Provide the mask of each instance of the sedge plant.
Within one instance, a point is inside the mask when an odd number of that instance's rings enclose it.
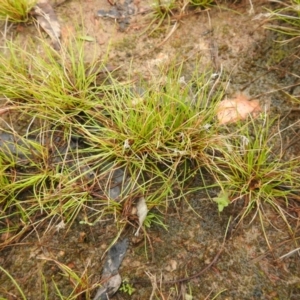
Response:
[[[41,42],[40,55],[35,55],[31,50],[32,44],[22,47],[13,42],[8,42],[5,48],[5,55],[0,55],[0,65],[3,75],[0,79],[0,92],[9,102],[14,114],[22,114],[24,120],[22,126],[16,127],[13,120],[2,122],[2,131],[12,137],[6,152],[6,160],[10,168],[3,164],[3,184],[1,192],[5,196],[1,213],[1,220],[14,215],[16,228],[20,227],[19,220],[28,226],[36,226],[47,219],[56,220],[51,225],[58,226],[71,225],[74,220],[80,216],[80,223],[93,225],[107,215],[113,216],[118,222],[135,222],[136,218],[131,215],[132,207],[141,196],[145,197],[149,210],[153,207],[167,207],[170,200],[174,202],[192,191],[206,187],[189,185],[201,168],[207,165],[209,153],[222,142],[214,124],[215,107],[222,96],[222,90],[212,90],[214,81],[210,71],[194,74],[189,81],[183,84],[181,67],[170,68],[164,82],[152,84],[141,81],[135,85],[117,81],[112,74],[106,71],[104,60],[85,61],[85,42],[74,38],[70,45],[63,46],[59,56],[46,42]]]
[[[295,39],[298,39],[300,35],[300,0],[291,0],[287,2],[279,1],[271,1],[279,4],[280,8],[273,10],[269,10],[269,21],[273,24],[268,24],[267,27],[268,28],[288,36],[288,38],[283,42],[285,43],[289,42]],[[275,25],[275,21],[277,21]]]
[[[29,13],[32,8],[33,8],[37,1],[38,0],[1,0],[0,7],[0,21],[8,20],[8,21],[16,23],[25,22],[28,20]]]
[[[266,27],[280,34],[280,41],[276,41],[280,43],[280,46],[285,45],[289,42],[289,48],[295,50],[290,55],[294,59],[299,60],[298,49],[298,43],[300,35],[300,0],[291,0],[287,2],[278,1],[274,1],[279,4],[279,8],[275,10],[269,10],[269,22]],[[299,103],[299,95],[294,95],[283,91],[287,97],[291,99],[292,103]],[[282,52],[287,54],[289,53],[286,49],[282,49]],[[297,78],[298,74],[291,74]]]
[[[85,60],[85,42],[74,39],[71,46],[63,46],[59,56],[47,43],[41,42],[39,55],[33,54],[30,41],[27,46],[21,46],[14,42],[7,42],[4,55],[0,54],[0,68],[3,75],[0,79],[0,94],[7,102],[15,118],[2,115],[0,138],[7,137],[2,143],[1,164],[1,195],[0,228],[8,237],[0,246],[5,247],[17,241],[29,230],[42,230],[42,224],[46,224],[47,229],[56,231],[72,225],[75,220],[81,225],[93,226],[97,222],[109,217],[119,228],[119,236],[127,223],[138,227],[136,215],[131,215],[139,197],[144,197],[149,210],[155,206],[161,213],[171,201],[175,202],[190,193],[207,187],[190,185],[201,168],[205,168],[214,149],[221,146],[222,140],[217,133],[217,126],[215,122],[215,107],[222,97],[222,90],[213,89],[215,83],[210,71],[195,73],[187,82],[182,79],[182,69],[177,66],[164,73],[165,80],[152,84],[142,81],[134,84],[120,82],[108,71],[103,79],[99,78],[106,70],[104,61],[95,60],[87,64]],[[62,274],[72,282],[69,295],[65,295],[57,281],[50,283],[43,279],[44,292],[52,298],[53,290],[59,299],[75,299],[92,288],[86,273],[80,275],[69,267],[50,258],[44,258],[47,262],[56,263]],[[160,216],[150,212],[145,221],[146,229],[153,224],[164,225]],[[22,115],[22,124],[14,123],[18,115]]]
[[[263,228],[266,220],[272,223],[268,218],[266,211],[271,208],[283,219],[290,233],[293,234],[293,229],[289,221],[290,219],[289,209],[293,201],[300,201],[298,196],[300,184],[298,173],[299,171],[299,157],[288,160],[284,158],[283,151],[278,151],[278,144],[282,145],[281,137],[282,131],[273,131],[278,126],[274,118],[272,121],[268,115],[264,114],[260,120],[251,120],[246,123],[238,125],[239,129],[233,135],[228,133],[228,142],[227,146],[222,153],[213,157],[210,164],[211,171],[221,190],[218,196],[213,199],[217,204],[220,212],[226,207],[237,202],[245,203],[237,217],[242,220],[251,213],[252,220],[258,216]]]
[[[144,32],[146,32],[150,35],[157,31],[161,29],[164,24],[167,24],[167,29],[171,24],[173,20],[177,20],[184,16],[189,14],[188,10],[190,9],[192,10],[196,8],[205,9],[211,6],[213,2],[212,0],[187,0],[183,1],[175,0],[154,0],[152,4],[152,10],[150,14],[151,16],[151,20]],[[172,33],[175,27],[174,26],[170,33]]]

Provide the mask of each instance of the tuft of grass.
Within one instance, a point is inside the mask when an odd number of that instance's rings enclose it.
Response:
[[[28,15],[30,11],[34,6],[36,4],[37,0],[1,0],[0,7],[0,21],[7,20],[11,22],[19,23],[20,22],[26,22],[28,19]]]
[[[0,56],[0,69],[3,75],[0,79],[0,93],[8,102],[15,115],[22,115],[23,123],[21,127],[16,127],[13,121],[3,120],[1,138],[6,134],[8,138],[3,143],[3,152],[0,157],[0,193],[2,197],[0,218],[1,232],[10,236],[1,246],[5,246],[18,239],[23,232],[47,220],[58,229],[71,226],[74,221],[92,226],[106,216],[113,217],[120,229],[129,223],[138,226],[137,217],[132,212],[139,198],[144,196],[149,210],[153,208],[164,209],[171,203],[186,197],[189,193],[212,187],[206,184],[202,170],[209,170],[222,192],[216,199],[220,211],[231,203],[243,199],[246,204],[239,215],[243,218],[253,210],[262,217],[264,212],[262,204],[268,204],[276,210],[289,226],[284,207],[288,207],[289,199],[295,199],[300,185],[298,181],[296,160],[292,162],[284,162],[282,153],[276,154],[272,145],[274,137],[280,138],[280,133],[269,135],[274,124],[265,116],[260,122],[252,121],[224,134],[215,118],[217,105],[222,98],[223,92],[208,71],[192,74],[188,82],[183,78],[181,65],[175,65],[161,75],[164,79],[151,84],[143,81],[118,82],[111,73],[105,72],[105,61],[94,60],[88,64],[85,60],[85,41],[73,39],[68,46],[63,46],[59,56],[47,43],[41,43],[39,56],[31,52],[30,43],[24,47],[8,41],[4,54]],[[160,219],[150,214],[144,223],[146,227],[154,223],[163,225]],[[192,185],[196,176],[200,176],[204,183],[199,186]]]
[[[215,114],[215,106],[222,97],[222,90],[212,89],[216,86],[210,71],[194,74],[187,83],[181,76],[181,67],[175,66],[165,74],[163,83],[151,84],[144,82],[119,82],[109,73],[100,78],[105,70],[104,61],[95,60],[87,64],[85,60],[84,42],[75,39],[67,46],[63,47],[59,55],[45,43],[41,43],[39,56],[32,52],[31,44],[22,47],[12,42],[8,42],[5,48],[5,55],[0,55],[0,68],[3,74],[0,79],[0,93],[6,99],[15,115],[22,114],[23,122],[21,127],[16,127],[13,121],[5,121],[1,127],[10,140],[3,143],[7,149],[3,153],[2,166],[2,183],[0,192],[3,196],[0,220],[11,219],[11,242],[23,226],[35,226],[51,218],[53,226],[63,227],[78,218],[80,223],[93,225],[106,215],[113,216],[118,223],[136,223],[137,216],[130,214],[139,197],[145,197],[148,209],[167,207],[169,202],[183,197],[192,191],[206,187],[190,187],[195,175],[208,163],[209,153],[223,144],[217,132],[218,125],[214,122]],[[116,194],[116,187],[120,191]]]
[[[289,49],[294,51],[292,53],[284,49],[278,51],[281,55],[281,57],[284,53],[286,57],[288,55],[294,60],[299,60],[298,49],[298,42],[300,35],[300,0],[291,0],[287,2],[277,1],[273,1],[281,6],[281,7],[273,11],[269,10],[269,20],[271,24],[267,24],[266,28],[273,30],[280,33],[280,40],[277,40],[280,46],[288,44]],[[284,92],[287,96],[294,103],[299,103],[299,95],[295,95],[289,94]],[[290,74],[296,77],[296,74]],[[292,61],[289,63],[291,64],[294,62]]]
[[[170,0],[165,1],[157,0],[152,4],[151,20],[144,31],[144,32],[148,32],[149,36],[150,35],[157,31],[165,22],[167,20],[168,27],[169,27],[171,22],[171,18],[174,13],[178,8],[178,4],[176,0]]]
[[[280,1],[271,1],[277,3],[282,7],[273,11],[269,11],[269,19],[271,22],[278,21],[277,24],[267,25],[267,29],[268,28],[288,36],[291,37],[284,41],[286,43],[299,38],[300,34],[300,0],[290,0],[288,3]]]
[[[170,0],[155,0],[152,6],[151,20],[149,24],[144,32],[146,32],[150,35],[157,31],[161,28],[163,24],[167,24],[168,29],[174,19],[176,21],[189,14],[189,12],[196,8],[204,9],[209,7],[213,4],[213,0],[190,0],[186,1]]]
[[[254,210],[253,220],[258,215],[263,228],[263,220],[269,220],[265,212],[266,205],[273,208],[276,212],[284,221],[289,231],[294,232],[288,221],[290,202],[295,201],[299,201],[299,192],[300,184],[298,172],[299,172],[299,157],[286,161],[282,152],[275,149],[275,145],[281,142],[281,136],[282,132],[277,132],[273,133],[275,120],[271,120],[267,115],[264,115],[261,120],[252,120],[248,123],[244,124],[240,124],[239,131],[228,137],[228,142],[227,147],[219,156],[214,156],[210,164],[212,173],[221,189],[221,193],[214,200],[218,203],[220,212],[229,204],[243,201],[244,205],[239,214],[240,220],[244,218]]]

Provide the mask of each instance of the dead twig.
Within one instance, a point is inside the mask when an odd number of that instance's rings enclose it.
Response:
[[[190,276],[183,278],[178,279],[171,281],[166,281],[162,283],[169,284],[173,284],[186,282],[198,277],[205,273],[208,270],[217,262],[219,258],[225,247],[225,243],[227,238],[228,232],[232,219],[231,216],[228,221],[227,227],[225,233],[222,244],[219,251],[218,252],[215,256],[213,260],[204,268],[200,271]]]
[[[213,260],[204,268],[200,271],[190,276],[183,278],[178,279],[171,281],[166,281],[163,283],[168,284],[173,284],[185,282],[189,281],[202,275],[203,274],[213,266],[217,261],[224,249],[224,241],[220,249],[216,255],[215,256]]]

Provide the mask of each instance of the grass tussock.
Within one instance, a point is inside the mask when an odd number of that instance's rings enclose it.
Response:
[[[28,20],[28,15],[30,11],[34,6],[36,4],[37,0],[1,0],[0,7],[0,21],[7,20],[14,23],[25,22]]]
[[[189,0],[185,1],[171,0],[155,0],[152,5],[152,10],[150,14],[151,18],[149,23],[144,31],[150,35],[157,31],[160,31],[165,24],[168,29],[173,21],[176,22],[182,18],[191,14],[196,10],[207,9],[213,5],[213,0]],[[170,32],[171,34],[176,27],[173,26],[173,28]]]
[[[142,82],[119,82],[105,69],[105,61],[95,60],[88,64],[85,60],[84,41],[73,40],[71,45],[63,47],[59,55],[45,43],[41,44],[39,56],[12,42],[8,42],[0,58],[0,69],[3,75],[0,79],[0,92],[12,117],[2,119],[0,142],[3,150],[0,157],[0,180],[2,232],[8,236],[3,245],[7,245],[20,236],[20,228],[25,230],[51,218],[52,226],[63,227],[77,219],[82,223],[91,225],[108,215],[114,217],[118,224],[137,223],[137,217],[132,214],[132,209],[140,197],[145,197],[148,209],[167,207],[169,202],[185,197],[189,193],[202,189],[209,189],[205,182],[197,187],[191,184],[196,176],[203,178],[201,171],[207,169],[221,189],[220,196],[215,199],[220,211],[230,204],[243,198],[245,206],[239,215],[243,218],[253,209],[260,214],[263,210],[263,205],[268,204],[276,210],[287,223],[284,208],[288,207],[290,199],[295,199],[299,189],[297,160],[286,163],[281,155],[273,150],[274,137],[280,138],[280,133],[271,134],[272,123],[265,114],[262,119],[243,123],[227,132],[216,120],[216,108],[223,95],[223,89],[218,90],[217,83],[209,71],[193,74],[189,81],[185,81],[180,67],[171,68],[157,84]],[[144,223],[150,226],[151,220],[162,224],[156,215],[150,213]],[[22,115],[21,127],[14,120],[14,116]]]
[[[271,1],[278,3],[281,7],[275,10],[269,11],[269,20],[274,24],[268,24],[267,27],[268,28],[288,36],[284,43],[290,42],[295,39],[298,39],[300,35],[300,0],[291,0],[287,2],[277,1]],[[275,21],[277,21],[276,23],[275,25]]]
[[[168,206],[168,201],[177,199],[196,189],[201,189],[206,187],[188,188],[188,184],[199,170],[207,164],[209,154],[221,145],[222,138],[217,133],[217,125],[215,121],[215,104],[222,98],[222,91],[212,92],[213,80],[209,72],[194,74],[189,82],[185,82],[181,76],[181,69],[170,69],[163,83],[152,85],[142,81],[134,84],[118,82],[111,74],[105,73],[105,62],[96,60],[86,65],[84,53],[84,42],[76,41],[69,47],[65,47],[59,55],[45,43],[39,55],[32,54],[27,48],[8,42],[0,59],[0,68],[4,74],[0,81],[0,92],[11,113],[23,116],[22,126],[17,126],[12,119],[3,119],[1,140],[4,148],[1,158],[1,184],[0,191],[3,200],[1,206],[1,219],[4,225],[7,218],[13,219],[9,228],[11,239],[5,240],[5,245],[10,243],[21,225],[34,226],[50,218],[53,226],[60,224],[71,224],[77,216],[81,222],[92,225],[106,215],[114,216],[118,222],[129,222],[137,218],[130,213],[138,198],[142,196],[146,198],[148,208]],[[149,225],[153,215],[149,215],[150,219],[145,221]]]
[[[232,135],[228,135],[227,148],[223,148],[224,152],[219,156],[215,156],[211,162],[211,172],[221,189],[220,194],[213,200],[218,203],[220,212],[229,205],[243,203],[239,211],[237,218],[242,220],[251,213],[252,221],[257,215],[261,221],[262,226],[264,229],[264,220],[272,223],[268,218],[268,207],[273,208],[277,215],[283,219],[290,233],[294,232],[288,221],[290,216],[289,211],[290,204],[300,200],[299,195],[300,182],[299,179],[299,157],[286,160],[282,148],[278,149],[278,145],[282,146],[282,131],[278,130],[274,132],[274,128],[279,127],[277,120],[271,120],[269,116],[266,114],[261,116],[260,120],[251,120],[250,123],[240,124],[239,129]]]

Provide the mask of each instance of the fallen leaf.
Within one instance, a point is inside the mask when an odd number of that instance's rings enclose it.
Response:
[[[141,197],[138,202],[137,205],[137,215],[139,219],[139,227],[135,235],[138,236],[140,228],[141,228],[147,215],[148,211],[147,205],[144,197]]]
[[[36,5],[33,9],[34,14],[36,17],[37,22],[50,37],[52,41],[53,47],[57,50],[61,49],[60,48],[60,37],[61,33],[60,29],[60,25],[58,21],[57,17],[52,7],[48,2],[48,0],[38,0],[37,4]]]
[[[220,124],[224,124],[231,123],[246,119],[251,114],[255,119],[262,110],[258,100],[249,100],[244,94],[238,94],[235,98],[229,99],[224,100],[220,102],[217,108],[217,117]]]

